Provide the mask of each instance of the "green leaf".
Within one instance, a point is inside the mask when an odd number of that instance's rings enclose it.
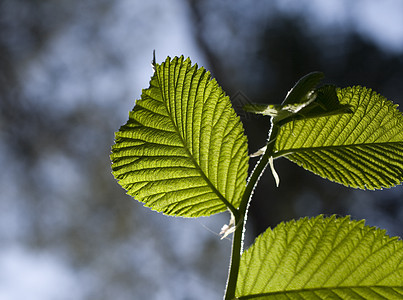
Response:
[[[286,97],[281,105],[294,104],[302,104],[308,102],[311,97],[311,95],[315,88],[324,77],[324,74],[320,72],[312,72],[300,78],[291,90],[287,93]]]
[[[316,86],[324,77],[323,73],[319,72],[313,72],[308,74],[301,78],[287,94],[281,105],[275,104],[249,104],[244,106],[244,111],[260,114],[266,115],[274,117],[273,122],[277,122],[284,119],[294,115],[313,101],[316,96],[314,94],[314,90]]]
[[[379,189],[385,187],[390,187],[400,184],[403,180],[403,116],[392,102],[367,88],[356,86],[337,90],[341,105],[349,105],[354,113],[337,115],[311,119],[296,120],[283,126],[276,140],[274,157],[283,156],[318,175],[344,185],[364,189]]]
[[[348,113],[352,113],[351,106],[346,104],[340,104],[339,100],[337,96],[337,90],[335,86],[327,85],[322,87],[315,90],[316,97],[312,104],[302,109],[297,115],[295,119],[301,119],[314,118],[333,115]]]
[[[396,237],[392,239],[386,235],[385,231],[364,225],[364,221],[352,221],[349,217],[341,218],[319,216],[315,218],[307,218],[280,224],[273,230],[269,229],[257,238],[255,242],[241,257],[240,267],[236,292],[237,299],[355,299],[368,299],[372,300],[381,299],[403,299],[403,242]]]
[[[154,64],[155,72],[150,81],[150,87],[142,92],[141,98],[130,113],[128,122],[117,131],[111,155],[113,174],[130,195],[152,209],[166,214],[187,217],[206,216],[238,207],[245,187],[248,167],[247,142],[242,125],[229,100],[217,83],[205,69],[192,65],[189,59],[184,60],[183,56],[172,60],[168,59],[160,65]]]
[[[316,89],[316,85],[323,79],[323,73],[317,72],[312,72],[301,78],[289,92],[281,105],[271,104],[249,104],[244,106],[244,111],[251,112],[258,114],[273,116],[272,122],[281,126],[291,121],[299,119],[316,118],[316,117],[340,114],[345,113],[351,113],[350,106],[340,104],[337,96],[335,87],[329,85]]]

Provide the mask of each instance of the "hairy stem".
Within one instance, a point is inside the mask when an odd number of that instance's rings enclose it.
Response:
[[[258,181],[266,167],[271,156],[273,156],[274,142],[279,132],[280,126],[275,124],[272,124],[267,145],[266,151],[256,165],[250,176],[242,198],[238,213],[235,217],[235,226],[237,226],[233,236],[232,252],[231,257],[230,268],[227,283],[226,291],[224,299],[227,300],[231,300],[235,299],[235,293],[240,263],[240,259],[243,251],[243,241],[245,232],[248,208],[252,197],[252,194]]]
[[[233,236],[232,251],[231,257],[230,268],[227,283],[226,291],[224,299],[229,300],[235,299],[235,293],[236,287],[241,255],[242,249],[243,226],[234,225],[237,226]],[[235,219],[235,224],[241,224],[242,220],[237,216]]]

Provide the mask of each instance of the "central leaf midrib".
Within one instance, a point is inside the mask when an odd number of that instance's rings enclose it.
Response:
[[[210,188],[214,194],[216,194],[218,197],[231,211],[236,210],[235,208],[221,193],[210,180],[195,159],[192,154],[187,144],[180,133],[178,126],[175,123],[173,119],[169,109],[167,105],[167,101],[162,87],[160,78],[158,73],[156,73],[157,79],[159,84],[160,94],[161,92],[163,102],[168,115],[173,126],[182,143],[187,155],[195,166],[195,168]]]
[[[293,153],[316,151],[339,149],[343,149],[360,147],[373,146],[380,146],[403,143],[403,141],[395,141],[391,142],[383,142],[363,143],[355,144],[339,145],[317,146],[308,147],[292,148],[287,149],[283,150],[280,150],[274,153],[273,157],[276,158],[287,155]]]

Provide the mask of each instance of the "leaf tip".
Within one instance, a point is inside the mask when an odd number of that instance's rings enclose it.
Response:
[[[155,74],[156,68],[156,61],[155,48],[153,51],[153,58],[151,62],[152,67]]]

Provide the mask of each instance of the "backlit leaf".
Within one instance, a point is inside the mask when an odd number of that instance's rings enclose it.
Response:
[[[148,89],[143,90],[141,98],[130,113],[128,122],[117,131],[111,155],[113,174],[129,194],[149,207],[165,214],[189,217],[205,216],[224,211],[231,206],[237,208],[245,187],[248,167],[247,142],[241,122],[232,107],[229,99],[217,83],[205,69],[192,65],[190,60],[182,57],[169,58],[163,63],[154,65],[155,71]]]
[[[367,88],[357,86],[337,90],[337,94],[341,104],[350,106],[353,113],[309,119],[296,120],[283,126],[276,140],[274,157],[284,156],[290,160],[323,177],[347,186],[364,189],[379,189],[385,187],[390,187],[400,184],[403,180],[403,117],[394,104],[380,95]]]
[[[335,87],[329,85],[318,88],[315,87],[323,78],[323,73],[317,72],[312,72],[301,78],[288,93],[286,97],[281,105],[275,104],[256,104],[252,103],[244,106],[245,111],[269,116],[273,117],[272,122],[281,126],[291,121],[300,119],[315,118],[322,116],[334,115],[352,112],[349,105],[341,104],[340,103],[337,96]]]
[[[385,231],[364,225],[364,221],[353,221],[348,217],[342,218],[318,216],[310,219],[306,218],[279,224],[274,230],[269,229],[257,238],[255,242],[247,251],[242,254],[236,293],[237,299],[281,300],[292,299],[359,299],[378,300],[403,299],[403,241],[385,235]]]

